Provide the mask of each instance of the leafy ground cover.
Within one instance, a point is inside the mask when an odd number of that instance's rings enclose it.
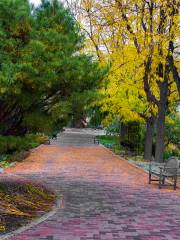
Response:
[[[29,150],[34,148],[38,146],[43,143],[45,143],[48,139],[49,138],[45,135],[41,134],[28,134],[23,137],[11,136],[0,136],[0,168],[5,168],[10,166],[12,164],[11,163],[20,161],[29,155]]]
[[[119,136],[115,135],[101,135],[103,136],[98,136],[97,139],[99,140],[100,144],[104,145],[106,147],[111,149],[115,154],[122,155],[122,156],[127,158],[127,160],[130,156],[131,158],[133,157],[136,161],[136,158],[137,156],[133,156],[131,155],[135,152],[131,152],[131,150],[126,147],[124,147],[120,144],[120,140]],[[140,158],[143,162],[143,156],[139,156],[138,155],[138,160]]]
[[[142,142],[140,143],[140,147],[136,149],[136,148],[138,145],[136,144],[134,149],[132,149],[128,148],[128,144],[129,145],[132,145],[133,142],[127,140],[123,142],[127,145],[127,146],[121,145],[119,136],[115,135],[104,135],[100,136],[97,136],[97,138],[101,144],[108,148],[109,148],[116,154],[120,155],[124,157],[128,160],[138,162],[146,162],[148,161],[144,159],[144,151],[142,150],[143,146]],[[167,144],[166,148],[164,152],[164,158],[166,161],[169,157],[173,156],[177,156],[175,157],[180,158],[180,153],[179,144],[176,140],[176,142]]]
[[[0,236],[8,232],[15,230],[20,227],[39,217],[49,211],[52,207],[55,201],[55,195],[51,192],[43,188],[38,186],[34,186],[31,184],[14,183],[10,182],[0,182]]]
[[[99,136],[97,137],[102,144],[118,144],[119,139],[118,138],[117,136],[109,135],[101,135],[103,136]]]
[[[119,144],[119,140],[118,136],[110,135],[100,135],[102,136],[97,136],[97,140],[98,139],[100,143],[106,146],[120,145]]]

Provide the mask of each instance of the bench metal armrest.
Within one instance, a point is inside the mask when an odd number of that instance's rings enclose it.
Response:
[[[166,164],[164,163],[160,163],[152,161],[151,160],[150,165],[159,166],[164,166]]]
[[[176,167],[164,167],[164,169],[177,169],[178,171],[178,168]]]
[[[165,163],[164,163],[150,162],[149,167],[149,171],[151,171],[153,167],[158,168],[164,168]]]
[[[161,169],[165,171],[168,170],[176,170],[178,173],[178,168],[173,167],[169,167],[163,166],[165,167],[158,167]]]

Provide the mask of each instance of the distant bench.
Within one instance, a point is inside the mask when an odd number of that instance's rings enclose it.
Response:
[[[100,142],[98,138],[97,137],[96,135],[94,138],[94,144],[99,144]]]

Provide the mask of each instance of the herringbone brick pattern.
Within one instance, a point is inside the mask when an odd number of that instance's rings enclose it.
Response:
[[[174,191],[170,188],[159,190],[156,184],[148,185],[148,175],[142,170],[134,167],[124,160],[120,159],[107,150],[100,146],[83,146],[65,146],[57,143],[49,146],[41,146],[35,150],[27,159],[13,168],[8,170],[5,177],[13,179],[21,178],[40,182],[53,189],[59,195],[63,195],[63,204],[56,214],[45,221],[18,235],[10,239],[13,240],[122,240],[171,240],[180,239],[180,190]]]

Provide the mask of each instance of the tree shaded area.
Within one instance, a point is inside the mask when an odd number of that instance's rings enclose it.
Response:
[[[84,107],[95,97],[97,88],[104,74],[104,70],[91,57],[81,53],[83,47],[84,37],[69,11],[64,8],[58,1],[43,1],[39,8],[33,9],[27,0],[2,0],[0,3],[0,13],[1,17],[0,22],[0,135],[11,135],[20,136],[30,132],[41,132],[49,134],[60,129],[70,121],[74,115],[75,107],[81,113]]]

